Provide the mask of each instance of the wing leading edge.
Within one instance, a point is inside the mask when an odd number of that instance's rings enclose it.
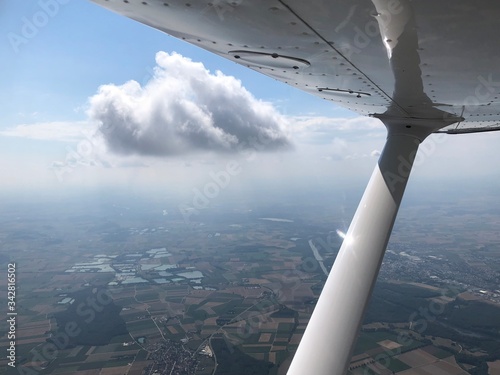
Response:
[[[480,9],[465,0],[433,2],[426,0],[416,2],[385,0],[345,0],[304,2],[297,0],[215,1],[91,0],[105,7],[312,94],[331,101],[363,115],[388,115],[406,118],[436,118],[442,116],[456,119],[461,125],[453,125],[448,129],[482,128],[498,127],[500,120],[500,75],[498,71],[500,52],[496,40],[488,36],[500,33],[500,10],[494,0],[483,1]]]

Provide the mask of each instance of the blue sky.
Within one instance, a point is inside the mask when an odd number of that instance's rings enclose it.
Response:
[[[55,116],[69,120],[83,118],[74,110],[84,104],[87,98],[94,93],[99,85],[112,82],[118,84],[133,79],[141,83],[148,78],[155,63],[154,58],[157,51],[175,51],[196,61],[202,61],[209,70],[214,71],[218,69],[241,80],[246,88],[258,98],[271,101],[286,101],[281,108],[290,113],[296,112],[297,104],[311,112],[335,113],[335,108],[329,104],[217,56],[153,29],[108,11],[88,1],[76,0],[60,6],[58,12],[50,18],[46,25],[36,28],[35,36],[18,43],[15,37],[9,37],[10,32],[22,37],[25,20],[33,22],[36,14],[43,10],[39,1],[4,1],[1,17],[3,41],[1,45],[2,63],[2,71],[11,73],[3,77],[1,97],[23,111],[17,114],[13,111],[4,119],[15,122],[24,121],[29,113],[38,113],[38,119],[52,120]]]
[[[386,131],[377,120],[362,118],[353,113],[185,43],[134,21],[112,13],[88,1],[78,0],[15,1],[9,0],[0,4],[0,56],[2,116],[0,120],[0,170],[7,178],[2,188],[12,190],[35,186],[50,189],[122,186],[138,184],[168,186],[187,192],[210,181],[210,173],[224,170],[230,160],[239,163],[244,171],[232,185],[243,188],[256,184],[281,188],[285,186],[322,186],[326,189],[355,184],[365,184],[376,161],[376,154],[383,146]],[[202,63],[211,73],[205,77],[213,81],[218,69],[226,76],[234,76],[253,97],[248,99],[250,103],[267,102],[278,117],[276,127],[281,129],[292,147],[286,150],[255,155],[219,154],[205,150],[191,154],[145,155],[138,152],[127,154],[90,139],[98,113],[89,119],[90,98],[104,99],[99,87],[107,84],[109,90],[127,91],[121,86],[133,79],[143,89],[153,77],[159,51],[167,52],[162,58],[172,61],[172,52],[179,53],[186,72],[195,67],[187,59]],[[417,182],[431,179],[446,182],[460,177],[465,169],[479,178],[497,177],[497,136],[474,135],[467,139],[463,137],[431,138],[414,173]],[[54,173],[54,166],[71,168],[71,173]],[[42,4],[59,4],[48,12]],[[244,96],[244,89],[236,89]]]

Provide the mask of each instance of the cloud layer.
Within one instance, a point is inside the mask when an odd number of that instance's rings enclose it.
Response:
[[[285,119],[276,111],[272,105],[258,100],[242,86],[240,81],[233,77],[225,75],[218,71],[212,75],[201,63],[197,63],[176,53],[170,54],[160,51],[156,56],[157,66],[150,81],[143,87],[135,81],[130,81],[120,86],[110,84],[101,86],[97,94],[90,98],[89,116],[100,124],[99,130],[111,151],[126,155],[135,154],[157,156],[179,155],[200,151],[233,152],[248,149],[271,151],[290,147],[290,142],[285,130]]]
[[[330,143],[339,136],[348,138],[351,140],[365,140],[373,138],[385,138],[386,134],[386,130],[383,124],[378,119],[374,118],[359,116],[352,118],[339,118],[320,116],[295,116],[291,118],[292,124],[291,129],[295,138],[302,143],[317,144],[317,145]]]
[[[0,136],[16,137],[23,138],[52,141],[73,142],[77,141],[83,138],[84,134],[91,132],[93,129],[86,121],[74,122],[54,121],[56,122],[47,122],[27,124],[22,124],[5,129],[0,131]]]

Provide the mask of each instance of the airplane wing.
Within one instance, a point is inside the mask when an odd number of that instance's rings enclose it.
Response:
[[[453,117],[464,117],[459,126],[463,133],[469,128],[485,129],[498,127],[500,123],[500,76],[494,69],[500,62],[500,48],[490,36],[500,34],[499,10],[496,2],[492,0],[482,1],[480,6],[465,0],[436,2],[429,0],[412,2],[412,14],[408,14],[401,1],[333,0],[308,1],[296,0],[188,0],[184,1],[134,0],[91,0],[107,8],[307,92],[333,102],[363,115],[384,114],[390,109],[398,112],[401,117],[433,118],[441,111]],[[407,40],[412,51],[402,51],[400,58],[390,55],[390,49],[408,49],[397,38],[400,31],[393,21],[413,17],[406,26],[415,29],[414,41]]]
[[[103,6],[295,87],[359,113],[379,118],[388,128],[387,142],[356,212],[288,372],[292,375],[311,374],[320,375],[343,374],[347,371],[353,348],[385,251],[419,144],[433,131],[457,134],[500,130],[500,43],[496,36],[500,34],[500,5],[494,0],[475,2],[468,0],[310,0],[92,0]]]

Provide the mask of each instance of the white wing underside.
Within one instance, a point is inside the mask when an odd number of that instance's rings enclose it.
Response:
[[[495,36],[500,34],[500,9],[495,1],[489,0],[477,4],[466,0],[442,1],[421,0],[400,6],[398,1],[337,0],[333,1],[273,0],[208,0],[169,1],[147,0],[92,0],[105,7],[312,94],[331,101],[363,115],[388,115],[404,118],[435,119],[441,117],[460,118],[459,123],[444,128],[456,133],[475,131],[495,130],[500,127],[500,43]]]

